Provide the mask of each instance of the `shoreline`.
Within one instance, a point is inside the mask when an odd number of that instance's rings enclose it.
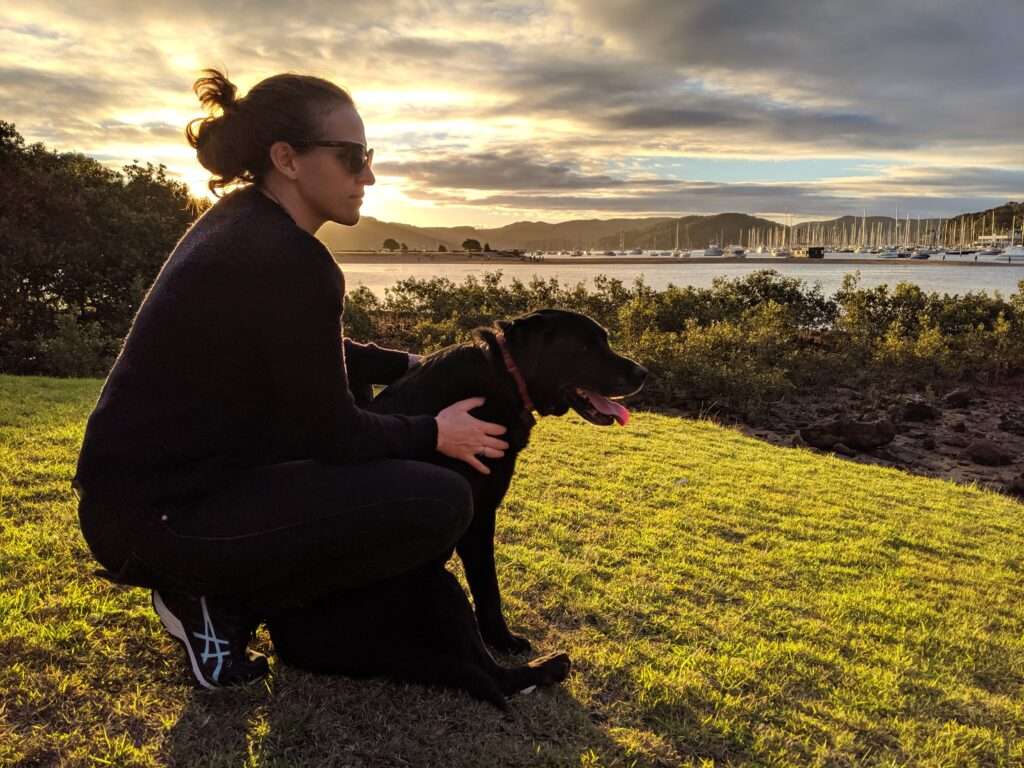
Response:
[[[507,264],[563,265],[574,264],[603,265],[698,264],[790,264],[889,265],[894,263],[927,266],[1024,268],[1024,262],[977,261],[953,259],[944,261],[938,260],[842,258],[810,259],[806,257],[788,257],[784,258],[764,257],[690,257],[684,258],[652,257],[546,257],[541,260],[506,256],[442,252],[420,252],[398,255],[381,253],[374,251],[331,251],[332,256],[339,263],[393,264],[397,265],[422,263],[445,264],[479,264],[489,266]]]

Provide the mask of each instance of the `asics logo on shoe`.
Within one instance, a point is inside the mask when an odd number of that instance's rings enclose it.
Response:
[[[211,675],[213,681],[218,682],[225,658],[230,657],[229,642],[225,639],[218,637],[207,608],[206,597],[200,597],[204,623],[204,632],[192,632],[193,636],[205,642],[201,657],[204,664],[212,659],[216,659],[216,665]]]

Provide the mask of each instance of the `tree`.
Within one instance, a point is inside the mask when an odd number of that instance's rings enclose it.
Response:
[[[400,248],[401,246],[401,251],[406,252],[410,249],[409,248],[408,245],[404,242],[402,242]]]
[[[438,248],[438,252],[447,252],[447,247],[443,244],[439,244]]]
[[[56,153],[38,143],[27,146],[13,124],[0,121],[0,246],[0,369],[8,372],[89,375],[103,374],[116,353],[146,291],[175,244],[202,207],[183,183],[167,178],[166,166],[133,162],[117,172],[80,153]],[[75,358],[72,369],[62,363]],[[84,348],[75,349],[76,338]]]
[[[489,252],[492,250],[490,245],[488,241],[484,246],[483,249],[484,251]]]
[[[477,252],[481,250],[481,246],[478,240],[474,239],[466,239],[462,244],[462,249],[469,251],[473,251]]]
[[[391,238],[388,238],[383,241],[382,248],[385,250],[392,252],[399,249],[400,247],[399,243],[395,239]]]

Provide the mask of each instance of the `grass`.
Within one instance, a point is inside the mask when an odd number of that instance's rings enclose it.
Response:
[[[508,717],[457,692],[314,676],[279,666],[266,686],[207,693],[190,688],[178,646],[162,631],[143,590],[119,589],[91,575],[93,564],[77,527],[74,499],[69,486],[85,421],[99,392],[100,381],[0,377],[0,765],[419,766],[711,766],[1012,766],[1024,764],[1024,506],[994,493],[791,449],[774,448],[713,424],[638,412],[627,429],[598,429],[574,417],[541,421],[499,518],[499,570],[512,626],[530,637],[539,651],[568,650],[575,672],[564,686],[517,699]]]

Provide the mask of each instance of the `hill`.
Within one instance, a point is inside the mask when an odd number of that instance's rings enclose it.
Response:
[[[779,226],[776,222],[740,213],[724,213],[710,216],[689,216],[664,220],[651,220],[644,226],[624,232],[622,239],[618,235],[602,238],[597,245],[600,249],[615,250],[623,247],[629,249],[637,248],[654,250],[675,248],[677,229],[680,249],[703,248],[713,242],[723,245],[740,242],[742,236],[744,244],[749,241],[749,234],[752,229],[765,229]]]
[[[604,220],[596,219],[576,220],[552,224],[544,222],[519,222],[499,228],[474,230],[477,234],[469,235],[483,242],[490,242],[493,248],[533,250],[589,249],[598,247],[602,239],[613,237],[618,243],[620,231],[632,233],[671,220],[666,218],[655,217],[638,219],[622,218]],[[431,231],[443,234],[447,230],[438,228]],[[458,228],[459,233],[470,228]]]
[[[670,220],[662,218],[596,220],[578,220],[551,224],[544,222],[518,222],[498,228],[478,228],[469,226],[447,227],[417,227],[410,225],[381,221],[371,217],[363,217],[355,227],[343,227],[333,223],[326,224],[317,235],[332,251],[351,250],[373,250],[381,248],[383,241],[389,237],[407,244],[410,248],[434,250],[440,243],[449,249],[459,249],[464,239],[476,239],[482,244],[489,243],[494,249],[555,250],[597,247],[597,243],[602,237],[614,234],[614,240],[618,243],[619,233],[648,228],[656,223]]]
[[[621,248],[670,249],[675,248],[677,223],[680,249],[703,248],[713,241],[722,245],[741,242],[750,244],[750,231],[784,230],[787,226],[770,220],[742,213],[724,213],[704,216],[586,219],[557,223],[523,221],[496,228],[478,228],[470,226],[442,227],[422,227],[365,217],[354,227],[345,227],[329,222],[317,235],[332,251],[380,249],[385,239],[392,238],[416,250],[436,250],[439,244],[451,250],[461,249],[461,243],[471,237],[496,249],[547,250],[585,249],[616,250]],[[994,210],[997,231],[1007,231],[1015,215],[1019,228],[1024,220],[1024,203],[1009,202],[996,208],[955,216],[953,221],[968,220],[990,227]],[[828,232],[852,232],[861,228],[861,216],[844,216],[831,219],[808,221],[794,226],[796,238],[813,227]],[[890,231],[895,217],[869,216],[866,223],[871,232],[880,224],[883,231]],[[913,220],[924,231],[936,227],[938,219]]]
[[[331,251],[362,250],[380,250],[385,240],[391,238],[415,250],[437,250],[440,244],[451,250],[459,249],[463,240],[471,236],[440,238],[435,234],[414,226],[398,223],[381,221],[372,217],[364,216],[354,227],[341,226],[333,222],[328,222],[318,231],[317,236]]]

